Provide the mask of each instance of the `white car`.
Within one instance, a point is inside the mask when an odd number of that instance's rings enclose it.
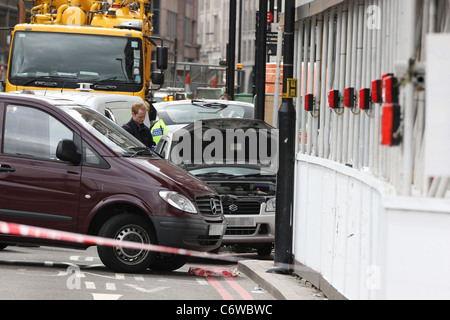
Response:
[[[128,95],[104,93],[95,93],[83,91],[66,91],[32,90],[33,94],[72,100],[80,104],[85,105],[97,111],[116,123],[121,126],[131,120],[131,106],[136,102],[144,102],[141,97]],[[150,127],[150,118],[147,116],[144,123],[148,127]]]
[[[277,177],[275,171],[270,174],[264,173],[264,165],[259,162],[255,163],[248,161],[227,161],[231,158],[224,159],[228,149],[232,151],[232,155],[241,150],[244,157],[248,160],[250,144],[244,140],[228,143],[225,136],[229,130],[242,129],[244,135],[249,129],[259,133],[258,140],[264,130],[269,133],[265,136],[268,140],[275,139],[271,134],[275,129],[263,121],[252,119],[209,119],[190,124],[175,132],[164,135],[157,145],[156,150],[162,157],[183,168],[207,183],[217,191],[221,197],[224,215],[228,223],[222,244],[227,245],[238,244],[257,249],[258,255],[268,255],[272,252],[275,232],[275,202]],[[194,159],[198,154],[187,155],[190,150],[183,150],[183,161],[177,158],[177,153],[184,139],[194,139],[195,128],[199,128],[201,124],[202,134],[212,129],[223,134],[224,150],[223,149],[224,161],[208,162],[203,156],[200,162]],[[210,143],[203,141],[203,152],[211,147]],[[181,139],[176,135],[191,135],[191,138],[186,136]],[[196,142],[191,140],[193,149]],[[216,152],[216,156],[221,152]]]

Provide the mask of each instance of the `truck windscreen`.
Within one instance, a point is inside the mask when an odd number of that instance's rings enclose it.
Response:
[[[143,75],[143,64],[142,41],[138,38],[133,38],[98,35],[27,31],[19,31],[15,33],[10,62],[9,80],[12,85],[34,87],[48,87],[72,89],[78,88],[80,83],[91,83],[91,89],[98,90],[136,92],[142,90],[144,84]]]

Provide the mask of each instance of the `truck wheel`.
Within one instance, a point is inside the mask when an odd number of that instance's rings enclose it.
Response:
[[[152,265],[151,264],[150,269],[160,271],[172,271],[180,268],[186,264],[187,258],[187,257],[182,255],[168,254],[158,254],[156,259]]]
[[[0,243],[0,250],[2,250],[6,248],[8,246],[5,244]]]
[[[156,244],[156,236],[150,223],[143,217],[136,215],[126,213],[115,216],[108,220],[102,227],[99,233],[100,237],[110,238],[122,241],[128,241],[149,244]],[[101,261],[110,269],[115,272],[128,273],[137,273],[145,271],[154,261],[157,254],[156,252],[134,249],[130,249],[118,247],[97,246],[97,250]]]

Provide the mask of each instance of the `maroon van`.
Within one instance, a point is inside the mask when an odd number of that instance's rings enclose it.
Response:
[[[0,93],[0,221],[10,222],[110,238],[201,251],[211,251],[219,247],[226,227],[219,196],[207,184],[161,158],[110,120],[93,110],[69,100],[23,94]],[[104,264],[114,272],[141,272],[147,269],[174,270],[185,264],[187,257],[137,250],[98,246],[98,254]],[[0,249],[9,244],[34,244],[85,249],[82,244],[60,242],[5,235],[0,235]]]

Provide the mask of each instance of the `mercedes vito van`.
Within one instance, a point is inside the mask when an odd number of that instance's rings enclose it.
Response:
[[[201,251],[211,251],[219,247],[226,227],[219,195],[204,182],[168,162],[147,148],[112,121],[96,111],[72,101],[60,98],[21,94],[0,93],[0,221],[15,223],[103,237]],[[153,269],[174,270],[184,265],[186,257],[139,250],[98,246],[98,254],[104,264],[115,272],[141,272],[149,268]],[[26,244],[60,246],[85,249],[84,245],[0,234],[0,248],[13,244]]]

